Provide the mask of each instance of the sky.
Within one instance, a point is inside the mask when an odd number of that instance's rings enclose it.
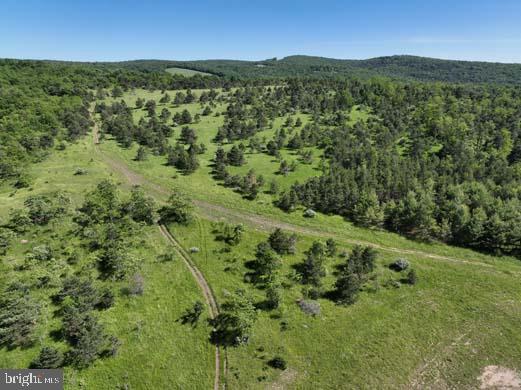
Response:
[[[521,0],[357,0],[322,0],[318,1],[252,0],[233,1],[157,0],[0,0],[0,58],[56,59],[82,61],[110,61],[140,59],[161,59],[182,60],[219,58],[255,60],[299,54],[348,59],[362,59],[388,55],[405,54],[452,59],[521,63]]]

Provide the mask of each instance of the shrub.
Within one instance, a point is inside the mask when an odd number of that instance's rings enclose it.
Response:
[[[257,312],[251,296],[247,295],[244,290],[237,290],[235,294],[229,296],[228,300],[222,305],[222,312],[209,322],[214,328],[211,334],[211,341],[216,345],[235,346],[247,343],[252,329],[257,317]]]
[[[355,303],[358,296],[359,290],[361,286],[361,279],[359,275],[355,273],[348,270],[344,270],[346,271],[342,272],[335,283],[335,290],[337,301],[342,304],[349,305]]]
[[[132,263],[132,258],[119,246],[113,244],[103,249],[103,250],[99,255],[97,260],[98,262],[98,267],[103,277],[103,278],[122,279],[127,273],[131,263]]]
[[[62,193],[51,193],[53,194],[41,195],[36,195],[30,196],[25,200],[24,204],[28,212],[28,216],[34,224],[41,225],[45,225],[53,219],[63,215],[66,212],[68,204],[70,203],[70,199]]]
[[[307,218],[313,218],[315,217],[317,213],[313,210],[312,209],[308,209],[304,212],[303,216]]]
[[[154,223],[154,219],[155,201],[150,197],[146,195],[143,189],[139,186],[134,186],[131,191],[131,198],[125,206],[126,211],[127,211],[132,219],[137,222],[143,222],[150,225]]]
[[[72,348],[67,354],[66,358],[66,362],[80,369],[85,368],[92,364],[96,359],[102,355],[107,344],[108,338],[102,326],[92,314],[88,312],[83,312],[72,306],[66,306],[63,321],[63,333],[65,338]]]
[[[302,299],[297,301],[297,303],[301,310],[305,313],[309,315],[316,316],[320,315],[321,310],[320,303],[316,301],[312,300],[302,300]]]
[[[284,370],[288,367],[287,366],[286,360],[279,356],[275,356],[274,358],[269,361],[268,362],[267,364],[271,367],[277,369]]]
[[[143,295],[144,291],[144,279],[142,275],[140,274],[134,274],[129,283],[128,292],[129,295],[133,295],[135,296],[139,295]]]
[[[328,257],[332,257],[336,255],[337,251],[337,245],[335,241],[331,238],[328,238],[326,242],[326,252]]]
[[[52,249],[47,245],[43,244],[45,245],[40,245],[33,248],[32,251],[27,256],[28,259],[33,259],[39,261],[48,261],[52,259],[53,257]]]
[[[32,182],[32,178],[26,173],[21,173],[17,178],[15,182],[14,183],[14,187],[19,189],[24,188],[26,188],[30,186]]]
[[[168,201],[166,206],[163,207],[158,211],[160,218],[161,223],[168,223],[172,222],[187,225],[185,224],[189,224],[193,217],[192,214],[192,206],[190,201],[183,195],[175,191],[170,197]]]
[[[396,280],[392,279],[389,279],[384,283],[384,287],[391,288],[400,288],[401,286],[400,282]]]
[[[7,227],[14,231],[18,233],[23,233],[27,231],[33,223],[27,211],[23,209],[16,209],[10,213],[10,218],[8,222]]]
[[[105,288],[99,295],[98,301],[96,305],[97,308],[102,309],[107,309],[113,306],[115,299],[113,292],[109,289]]]
[[[312,286],[305,286],[302,290],[302,292],[303,296],[312,300],[316,300],[322,296],[322,290],[320,287]]]
[[[400,272],[406,270],[409,266],[409,262],[406,260],[402,258],[399,258],[389,265],[389,268],[395,271]]]
[[[81,278],[77,276],[72,276],[64,280],[62,288],[52,299],[57,303],[61,303],[67,300],[74,303],[75,307],[82,311],[87,311],[92,309],[99,304],[100,293],[96,289],[88,278]]]
[[[161,254],[157,257],[158,261],[163,262],[170,262],[174,260],[175,258],[174,252],[166,252]]]
[[[189,309],[187,309],[185,313],[181,316],[180,320],[182,324],[189,324],[193,327],[195,328],[204,309],[204,306],[202,302],[198,301],[196,301],[193,307]]]
[[[413,285],[415,285],[417,282],[417,277],[416,273],[414,269],[412,269],[408,272],[406,279],[408,284]]]
[[[11,230],[4,228],[0,228],[0,255],[5,255],[6,252],[10,245],[11,241],[14,237],[15,235]]]

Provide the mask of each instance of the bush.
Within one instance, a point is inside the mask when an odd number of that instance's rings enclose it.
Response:
[[[11,212],[7,227],[14,231],[18,233],[25,233],[31,227],[33,222],[29,216],[28,212],[23,209],[16,209]]]
[[[33,259],[39,261],[48,261],[52,259],[53,257],[52,249],[47,245],[40,245],[33,248],[31,254],[30,252],[27,256],[28,259]]]
[[[21,173],[17,178],[15,182],[14,183],[14,187],[19,189],[24,188],[26,188],[30,186],[32,182],[32,178],[27,174],[25,173]]]
[[[61,303],[66,301],[74,303],[75,307],[84,312],[92,309],[100,304],[100,297],[104,295],[104,292],[100,294],[96,288],[92,284],[91,280],[84,277],[73,276],[65,279],[60,291],[54,295],[53,299],[55,303]]]
[[[174,252],[166,252],[161,254],[157,257],[157,260],[160,262],[170,262],[174,260],[175,258]]]
[[[302,293],[305,297],[310,299],[312,300],[316,300],[321,297],[322,293],[322,292],[321,288],[313,286],[309,287],[304,287],[302,291]]]
[[[154,214],[155,206],[155,201],[150,197],[146,195],[143,189],[139,186],[134,186],[131,191],[131,196],[128,202],[125,206],[126,210],[132,219],[137,222],[143,222],[150,225],[154,223],[155,213]]]
[[[277,356],[266,363],[271,367],[277,369],[284,370],[288,367],[287,366],[286,360],[279,356]]]
[[[65,338],[72,347],[67,354],[66,359],[66,363],[81,369],[89,366],[99,357],[104,353],[105,346],[107,345],[108,337],[105,333],[103,326],[98,322],[97,318],[88,312],[83,312],[72,306],[65,307],[63,322],[63,327],[62,331]]]
[[[6,252],[10,245],[12,239],[14,238],[15,234],[11,230],[4,228],[0,228],[0,255],[5,255]]]
[[[361,278],[357,273],[351,272],[348,270],[346,270],[340,274],[335,284],[335,289],[336,299],[338,303],[346,305],[354,304],[356,302],[360,288],[362,283]]]
[[[388,279],[384,284],[384,287],[389,288],[400,288],[401,286],[400,282],[396,280],[392,279]]]
[[[128,292],[129,295],[143,295],[144,291],[144,279],[142,275],[140,274],[134,274],[129,283]]]
[[[113,292],[109,289],[105,288],[99,295],[98,301],[96,305],[97,308],[102,309],[107,309],[113,306],[115,299]]]
[[[250,334],[257,317],[257,310],[253,302],[252,297],[243,290],[237,290],[235,294],[231,295],[223,304],[221,313],[211,320],[210,324],[213,328],[210,338],[211,342],[217,345],[232,346],[237,346],[241,344],[245,344],[249,341]]]
[[[321,311],[320,303],[316,301],[308,300],[304,300],[300,299],[302,300],[297,301],[297,303],[301,310],[305,313],[309,315],[316,316],[320,315]]]
[[[76,176],[82,175],[86,175],[88,173],[86,169],[82,168],[77,168],[75,171],[74,175],[78,175]]]
[[[303,216],[307,218],[313,218],[315,217],[317,213],[313,210],[312,209],[308,209],[304,212]]]
[[[193,218],[192,213],[193,208],[188,198],[178,192],[174,192],[170,197],[168,201],[166,206],[163,207],[158,211],[160,218],[161,223],[177,223],[186,225],[190,223]]]
[[[400,272],[406,270],[409,266],[409,262],[406,260],[402,258],[400,258],[398,259],[389,265],[389,268],[395,271]]]
[[[408,284],[413,285],[415,285],[417,282],[417,277],[416,273],[414,269],[412,269],[408,272],[406,280]]]
[[[193,327],[195,328],[204,309],[204,306],[202,302],[198,301],[196,301],[193,307],[189,309],[188,308],[182,316],[181,316],[180,320],[182,324],[189,324]]]

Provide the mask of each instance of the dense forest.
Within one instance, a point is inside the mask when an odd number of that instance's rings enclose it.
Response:
[[[377,76],[381,76],[404,80],[429,81],[435,81],[455,83],[468,83],[521,84],[521,64],[512,64],[447,60],[404,55],[372,58],[365,60],[349,60],[297,55],[278,59],[274,58],[260,61],[222,60],[179,61],[159,60],[144,60],[126,61],[114,63],[88,63],[88,65],[104,68],[121,69],[149,72],[163,71],[172,67],[191,69],[233,79],[283,78],[292,77],[334,78],[354,77],[366,79]]]

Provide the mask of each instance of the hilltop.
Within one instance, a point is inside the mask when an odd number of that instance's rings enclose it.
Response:
[[[221,59],[215,59],[188,61],[145,59],[117,62],[95,62],[87,63],[98,67],[121,68],[146,72],[163,71],[170,68],[182,68],[212,74],[218,76],[244,79],[265,78],[300,77],[337,78],[351,77],[366,78],[381,76],[404,80],[427,81],[435,81],[455,83],[470,83],[521,84],[521,64],[514,64],[483,62],[448,60],[405,55],[385,56],[362,60],[338,59],[301,55],[295,55],[278,59],[274,58],[258,61],[252,61]]]

